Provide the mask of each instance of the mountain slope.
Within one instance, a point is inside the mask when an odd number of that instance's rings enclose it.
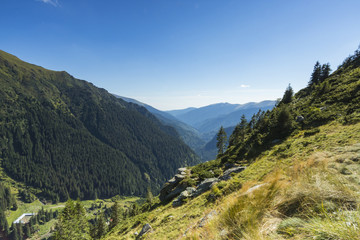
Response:
[[[145,234],[144,239],[284,239],[359,239],[360,213],[359,209],[360,185],[360,144],[360,48],[333,73],[318,84],[312,84],[300,91],[288,101],[282,101],[271,111],[257,114],[248,121],[244,121],[235,128],[227,151],[216,160],[200,164],[191,168],[178,186],[189,187],[196,187],[195,190],[189,188],[177,197],[183,201],[179,204],[174,202],[158,204],[143,209],[140,214],[125,219],[108,234],[104,239],[130,239],[148,222],[154,230]],[[214,184],[201,196],[195,195],[190,196],[190,191],[198,190],[211,180]],[[244,170],[240,172],[233,172],[225,178],[225,173],[233,168]]]
[[[97,88],[88,82],[76,79],[65,72],[50,71],[34,65],[26,63],[7,53],[0,51],[0,100],[1,104],[0,115],[0,157],[2,166],[8,175],[17,180],[40,189],[43,195],[54,200],[66,200],[69,196],[73,198],[84,198],[109,197],[116,194],[127,195],[140,195],[145,194],[149,186],[156,192],[162,183],[172,175],[179,166],[196,164],[198,161],[194,154],[186,145],[170,134],[176,134],[174,129],[164,126],[143,107],[117,99],[103,89]],[[150,176],[150,183],[147,176]]]
[[[167,112],[161,111],[151,106],[133,99],[119,96],[115,95],[115,96],[120,98],[128,102],[131,102],[139,105],[144,107],[150,112],[156,116],[164,125],[174,127],[177,132],[182,140],[195,151],[202,147],[205,143],[200,137],[200,135],[198,131],[192,127],[178,120],[173,116]]]

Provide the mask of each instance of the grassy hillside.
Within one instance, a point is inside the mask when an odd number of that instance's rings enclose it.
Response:
[[[172,203],[154,203],[151,208],[144,208],[142,213],[130,218],[125,219],[108,234],[104,239],[134,239],[147,222],[153,229],[142,238],[145,239],[359,239],[360,216],[359,212],[360,182],[360,98],[360,52],[356,51],[354,55],[345,60],[341,66],[319,84],[311,84],[289,99],[285,96],[274,110],[255,115],[250,122],[238,125],[233,134],[228,150],[218,159],[192,167],[186,178],[179,183],[194,187],[207,178],[221,176],[225,170],[232,166],[247,166],[244,171],[231,175],[231,180],[218,182],[212,186],[211,190],[199,196],[186,198],[184,204],[178,207],[173,207]]]
[[[149,187],[156,192],[166,179],[168,179],[179,166],[196,164],[198,160],[192,150],[174,136],[176,130],[164,126],[144,108],[126,102],[116,98],[103,89],[97,88],[90,83],[76,79],[65,72],[50,71],[34,65],[26,63],[7,53],[0,51],[0,100],[1,104],[0,115],[0,156],[1,166],[7,175],[20,182],[41,190],[39,195],[57,201],[66,201],[68,197],[85,199],[106,198],[117,194],[126,195],[145,195]]]

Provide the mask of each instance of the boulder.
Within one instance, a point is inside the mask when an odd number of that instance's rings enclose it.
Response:
[[[152,231],[152,226],[151,228],[150,224],[146,223],[148,224],[145,224],[140,232],[137,237],[140,238],[147,233],[151,231]]]
[[[221,177],[218,179],[226,181],[230,179],[231,179],[231,174],[234,173],[238,173],[244,170],[247,167],[239,166],[238,167],[234,167],[229,169],[225,171]]]
[[[187,198],[193,197],[195,192],[196,192],[196,188],[192,187],[187,187],[186,190],[182,191],[176,200],[174,200],[172,204],[174,208],[175,207],[180,206],[185,202],[183,200]]]
[[[174,178],[172,178],[172,179],[168,181],[168,182],[164,184],[163,188],[160,190],[160,194],[159,197],[160,201],[165,201],[167,199],[167,195],[169,195],[174,188],[178,185],[179,181]]]
[[[162,196],[162,198],[159,197],[160,200],[163,201],[169,201],[176,197],[177,196],[186,189],[186,185],[180,184],[182,185],[179,185],[174,189],[170,191],[167,195]]]
[[[300,122],[300,123],[304,121],[306,119],[301,115],[300,115],[296,117],[296,122]]]
[[[201,228],[205,226],[207,222],[208,222],[215,217],[218,213],[214,210],[212,211],[201,219],[199,225],[197,225]]]
[[[183,180],[186,176],[187,175],[177,174],[176,174],[174,178],[178,181],[179,181]]]
[[[207,178],[198,185],[195,194],[194,192],[194,196],[197,196],[210,189],[213,184],[219,182],[219,179],[217,178]]]
[[[175,197],[183,191],[185,190],[186,186],[178,186],[181,181],[186,177],[186,173],[184,171],[184,174],[177,174],[171,179],[167,182],[166,182],[160,191],[159,199],[163,202],[164,201],[168,201]]]
[[[178,168],[177,171],[178,174],[184,174],[182,175],[186,174],[186,172],[187,168]]]

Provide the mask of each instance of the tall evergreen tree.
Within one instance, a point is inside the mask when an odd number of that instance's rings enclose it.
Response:
[[[229,145],[232,146],[236,145],[244,141],[246,132],[245,130],[248,123],[246,118],[244,114],[241,117],[240,123],[236,125],[236,126],[233,132],[230,137],[229,141]]]
[[[321,65],[318,60],[315,65],[312,73],[311,76],[309,84],[309,86],[315,85],[319,83],[321,75],[322,67],[321,69]]]
[[[120,221],[120,210],[119,205],[117,201],[115,201],[115,203],[111,208],[111,214],[110,216],[111,220],[109,228],[111,229],[117,225]]]
[[[292,98],[294,94],[294,92],[290,84],[289,84],[287,88],[284,93],[283,97],[280,102],[279,105],[282,104],[287,104],[291,102],[292,100]]]
[[[316,85],[322,82],[329,76],[331,71],[330,64],[328,63],[322,65],[317,61],[314,67],[314,69],[309,82],[308,86],[311,86]]]
[[[227,135],[223,127],[224,126],[221,126],[217,134],[217,142],[218,154],[223,154],[226,147],[227,141]]]
[[[324,64],[323,64],[321,68],[321,70],[320,81],[319,81],[320,83],[324,81],[330,74],[331,71],[330,64],[328,63]]]
[[[60,216],[58,223],[56,227],[55,238],[57,240],[66,240],[70,239],[75,240],[82,240],[91,239],[90,234],[89,226],[85,216],[85,210],[78,200],[75,204],[73,200],[68,200],[63,211]]]
[[[103,214],[102,213],[98,219],[97,218],[96,233],[96,238],[99,239],[104,235],[106,234],[107,230],[107,226],[105,220],[105,218]]]

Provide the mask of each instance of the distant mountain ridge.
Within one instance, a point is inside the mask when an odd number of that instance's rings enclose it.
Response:
[[[124,100],[144,107],[158,118],[164,125],[174,127],[182,140],[196,152],[200,156],[203,161],[211,160],[215,158],[217,153],[216,146],[216,133],[221,126],[224,126],[229,137],[232,131],[239,122],[242,115],[249,119],[260,110],[264,111],[272,109],[277,101],[263,101],[259,103],[252,102],[244,104],[238,104],[222,103],[214,104],[199,108],[191,107],[185,109],[165,111],[159,110],[147,104],[141,102],[135,99],[114,95],[115,96]],[[188,121],[187,123],[182,121]]]
[[[276,101],[267,100],[258,103],[252,102],[244,104],[238,104],[222,103],[214,104],[206,106],[199,108],[195,108],[180,110],[175,110],[178,112],[170,111],[166,111],[171,114],[180,120],[188,124],[198,130],[202,135],[203,139],[207,141],[211,139],[214,134],[221,126],[226,127],[230,127],[234,126],[239,122],[241,117],[243,114],[249,119],[252,115],[256,113],[260,110],[265,111],[272,109],[275,105]]]

